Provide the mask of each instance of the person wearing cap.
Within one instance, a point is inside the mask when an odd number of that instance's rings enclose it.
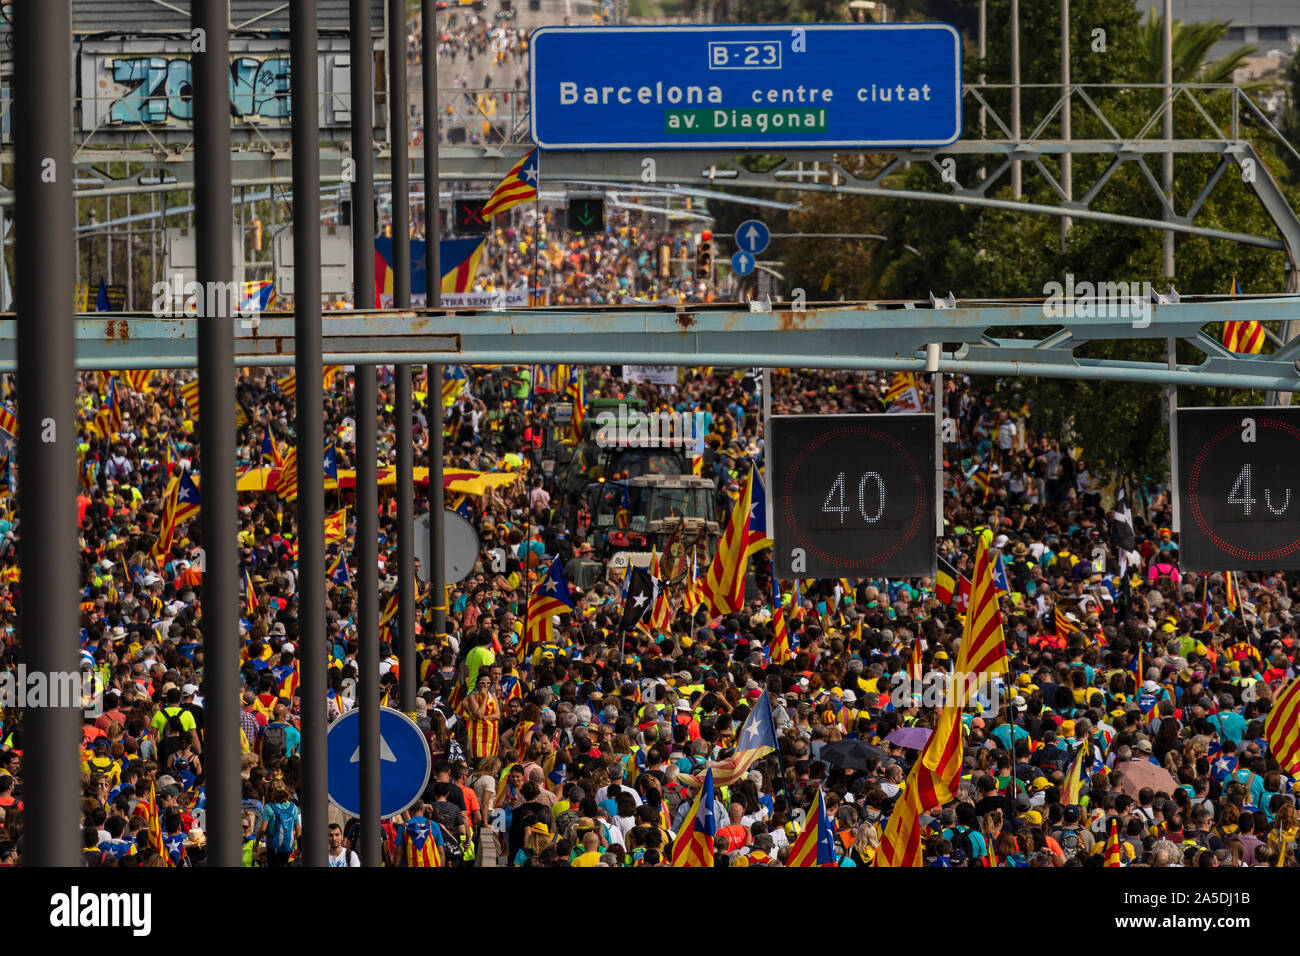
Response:
[[[688,740],[692,742],[700,738],[700,726],[689,701],[683,697],[678,699],[675,707],[674,726],[682,726],[686,728]]]

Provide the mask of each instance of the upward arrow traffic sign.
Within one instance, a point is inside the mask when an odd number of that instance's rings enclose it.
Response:
[[[380,816],[387,817],[402,812],[413,804],[423,793],[431,772],[431,759],[427,742],[416,724],[401,712],[388,708],[380,708]],[[348,815],[360,815],[360,766],[359,711],[353,708],[330,724],[327,733],[328,787],[330,800]]]
[[[758,220],[750,219],[740,224],[735,233],[735,237],[738,248],[753,255],[760,253],[766,249],[770,241],[770,233],[765,224]]]

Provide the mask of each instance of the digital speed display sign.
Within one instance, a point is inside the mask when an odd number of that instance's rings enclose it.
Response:
[[[1300,408],[1274,407],[1237,407],[1176,410],[1178,485],[1180,516],[1179,562],[1184,569],[1196,571],[1277,570],[1300,569],[1300,419]]]
[[[904,577],[931,575],[935,572],[935,418],[928,414],[871,414],[834,416],[814,415],[774,416],[771,420],[771,487],[776,566],[779,576],[812,578],[881,576]]]

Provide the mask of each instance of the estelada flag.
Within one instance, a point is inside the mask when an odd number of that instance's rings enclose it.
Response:
[[[706,574],[703,587],[703,592],[712,614],[717,616],[734,613],[743,605],[744,580],[748,563],[747,541],[749,534],[754,473],[752,468],[747,477],[742,491],[732,511],[729,522]]]
[[[482,207],[481,216],[484,220],[524,202],[533,200],[538,196],[539,174],[539,150],[534,148],[513,166]]]
[[[709,769],[684,821],[672,848],[671,857],[673,867],[713,867],[714,838],[716,833],[716,822],[713,810],[714,798],[714,785],[712,769]]]

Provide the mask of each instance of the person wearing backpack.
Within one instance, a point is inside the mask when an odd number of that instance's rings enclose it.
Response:
[[[942,813],[941,819],[946,826],[942,833],[943,839],[949,841],[953,851],[952,858],[954,863],[960,862],[968,866],[979,866],[988,852],[984,837],[975,824],[974,805],[967,803],[961,803],[957,805],[955,816],[949,817],[952,809],[945,809]]]
[[[1092,833],[1080,825],[1080,807],[1073,805],[1064,808],[1063,823],[1051,831],[1051,836],[1061,846],[1067,861],[1077,856],[1087,857],[1091,856],[1093,847],[1096,841]]]
[[[166,691],[164,706],[153,716],[150,726],[155,738],[160,738],[173,731],[167,730],[167,725],[174,720],[178,721],[176,732],[183,731],[192,734],[196,753],[201,753],[201,744],[198,740],[198,726],[193,714],[182,705],[182,694],[179,688],[172,686]]]
[[[259,756],[263,766],[268,766],[275,758],[292,756],[299,752],[301,744],[301,732],[288,721],[288,707],[281,702],[275,706],[273,719],[261,732],[259,748]]]
[[[269,798],[263,809],[261,826],[258,836],[258,843],[266,843],[266,866],[271,867],[287,866],[297,840],[301,836],[302,828],[299,808],[291,801],[288,788],[280,781],[275,781],[272,785]]]

